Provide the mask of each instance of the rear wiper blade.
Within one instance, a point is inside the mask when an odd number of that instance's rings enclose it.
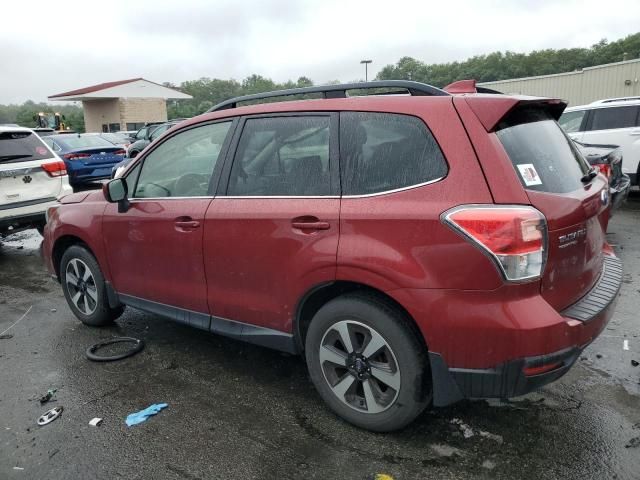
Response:
[[[589,183],[592,179],[596,177],[598,172],[597,171],[593,166],[582,178],[581,176],[581,180],[584,184]]]
[[[6,155],[0,156],[0,162],[3,161],[5,161],[17,159],[31,157],[31,155],[27,154],[19,154],[15,155]]]

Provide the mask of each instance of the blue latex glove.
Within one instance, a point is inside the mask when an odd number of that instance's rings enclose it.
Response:
[[[131,426],[136,425],[145,421],[151,416],[155,415],[163,409],[169,405],[166,403],[162,403],[160,404],[154,404],[141,411],[130,414],[127,416],[126,421],[127,426]]]

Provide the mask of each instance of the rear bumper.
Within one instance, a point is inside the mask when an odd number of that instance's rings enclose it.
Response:
[[[73,186],[78,186],[97,181],[111,178],[112,171],[113,167],[121,163],[121,159],[112,163],[108,163],[88,166],[87,165],[79,166],[69,166],[70,162],[66,162],[69,179],[69,183]]]
[[[14,217],[8,217],[0,218],[0,235],[13,233],[45,223],[45,215],[43,211],[42,213],[25,214]]]
[[[618,209],[621,205],[627,198],[631,187],[631,179],[625,175],[615,185],[611,186],[610,190],[611,198],[611,204],[612,210]]]
[[[621,262],[615,257],[607,254],[601,277],[588,294],[563,312],[557,312],[540,296],[538,284],[500,289],[488,292],[453,291],[439,292],[395,291],[393,296],[406,307],[417,322],[428,344],[435,406],[444,406],[466,398],[507,398],[522,395],[558,379],[568,371],[582,352],[603,330],[613,314],[622,280]],[[522,297],[522,292],[529,292],[528,287],[532,292]],[[427,302],[419,306],[416,301]]]
[[[567,349],[545,355],[530,357],[509,361],[494,368],[481,370],[475,369],[447,368],[442,359],[437,353],[429,353],[433,373],[435,364],[437,371],[434,376],[434,394],[437,387],[440,391],[434,398],[434,405],[439,406],[444,406],[465,398],[510,398],[526,394],[558,379],[567,373],[579,356],[584,348],[572,347]],[[546,368],[552,369],[536,375],[525,375],[526,368]]]
[[[57,204],[57,199],[52,197],[26,202],[21,202],[4,206],[0,210],[0,233],[4,233],[17,231],[45,223],[45,213],[49,207]],[[63,192],[68,193],[72,190],[67,186],[68,191]]]

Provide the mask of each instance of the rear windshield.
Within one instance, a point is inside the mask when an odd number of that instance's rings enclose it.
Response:
[[[38,160],[54,157],[38,137],[38,136],[30,132],[0,132],[0,163],[16,162]]]
[[[568,137],[549,113],[539,109],[523,109],[510,114],[498,127],[497,135],[508,155],[524,187],[531,190],[553,193],[566,193],[583,188],[582,177],[589,171],[590,167],[579,152],[572,140]]]
[[[101,137],[112,143],[116,144],[125,143],[126,140],[124,136],[120,134],[112,133],[102,133]]]
[[[74,149],[98,147],[113,147],[113,144],[97,135],[93,136],[91,135],[87,136],[73,135],[63,135],[56,137],[56,142],[64,146],[68,149]]]

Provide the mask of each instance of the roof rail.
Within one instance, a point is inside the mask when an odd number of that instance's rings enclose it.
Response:
[[[213,112],[227,109],[236,108],[238,103],[272,98],[308,94],[321,93],[323,99],[344,98],[348,97],[346,92],[350,90],[358,90],[384,88],[396,88],[404,91],[396,93],[404,93],[405,90],[413,96],[449,96],[450,94],[440,89],[427,84],[412,81],[398,80],[379,80],[381,81],[360,82],[332,85],[305,87],[281,90],[236,97],[222,102],[210,108],[207,112]]]
[[[610,103],[619,102],[636,101],[640,100],[640,96],[630,96],[628,97],[623,97],[611,98],[599,100],[597,100],[591,103],[591,105],[603,104]]]

